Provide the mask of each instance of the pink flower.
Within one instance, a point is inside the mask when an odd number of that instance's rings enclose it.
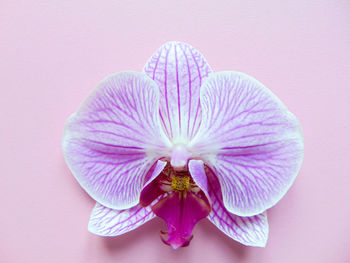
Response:
[[[162,233],[162,240],[176,249],[188,245],[192,238],[192,229],[198,221],[206,217],[228,236],[246,245],[255,246],[265,246],[268,234],[268,225],[266,211],[280,200],[291,186],[301,166],[303,155],[303,138],[299,122],[274,94],[253,78],[245,74],[232,71],[214,73],[200,53],[189,45],[177,42],[169,42],[162,46],[145,65],[143,73],[123,72],[110,76],[103,80],[76,112],[67,120],[63,140],[63,150],[66,161],[75,177],[88,194],[97,201],[90,218],[89,229],[92,233],[104,236],[116,236],[134,229],[156,216],[162,217],[167,225],[167,231]]]

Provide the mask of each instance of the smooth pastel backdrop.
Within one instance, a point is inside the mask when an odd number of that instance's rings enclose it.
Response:
[[[0,263],[33,262],[37,263],[172,262],[199,262],[290,263],[294,262],[343,263],[350,262],[350,176],[349,172],[350,152],[350,6],[349,0],[228,1],[136,1],[0,0],[0,69],[1,171],[0,194],[1,205],[0,220]],[[199,223],[194,232],[194,238],[190,247],[175,252],[160,242],[159,230],[164,228],[163,222],[157,219],[132,232],[116,238],[104,238],[92,235],[87,230],[87,225],[94,202],[80,187],[71,174],[62,158],[61,145],[62,130],[66,118],[74,111],[99,81],[109,74],[124,70],[141,70],[145,62],[160,45],[169,40],[189,42],[203,53],[214,70],[238,70],[252,75],[275,92],[301,121],[304,131],[306,147],[304,164],[294,185],[284,198],[269,211],[270,233],[267,248],[252,248],[241,245],[229,239],[206,220]]]

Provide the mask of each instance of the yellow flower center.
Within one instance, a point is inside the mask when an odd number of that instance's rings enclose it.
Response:
[[[171,185],[173,190],[181,191],[188,190],[190,185],[190,177],[188,176],[171,176]]]

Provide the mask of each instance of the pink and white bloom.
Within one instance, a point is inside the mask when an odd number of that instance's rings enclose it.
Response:
[[[158,215],[167,224],[167,231],[162,231],[162,241],[176,249],[188,245],[192,237],[192,229],[198,221],[206,217],[223,232],[234,240],[250,246],[265,246],[268,234],[268,225],[266,211],[280,200],[291,186],[301,166],[304,146],[301,128],[297,119],[273,93],[252,77],[239,72],[229,71],[214,73],[200,53],[189,45],[177,42],[169,42],[162,46],[147,62],[142,73],[134,72],[123,72],[112,75],[103,80],[73,115],[66,122],[63,140],[63,150],[66,161],[74,176],[89,195],[97,201],[89,222],[89,230],[97,235],[114,236],[129,232]]]

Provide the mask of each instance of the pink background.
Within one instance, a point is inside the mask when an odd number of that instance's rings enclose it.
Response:
[[[287,1],[136,1],[82,1],[60,0],[46,1],[0,0],[0,60],[1,90],[0,103],[1,137],[0,228],[0,262],[8,263],[27,262],[45,263],[68,262],[86,263],[121,262],[243,262],[275,263],[304,262],[350,262],[350,176],[349,172],[350,152],[350,4],[349,0]],[[64,122],[100,80],[108,74],[124,70],[141,70],[145,62],[160,45],[169,40],[189,42],[203,53],[214,70],[237,70],[253,75],[276,93],[302,122],[306,146],[304,165],[294,185],[284,198],[269,213],[270,233],[267,247],[263,249],[246,247],[229,239],[206,220],[199,223],[194,232],[195,236],[189,248],[173,251],[159,241],[159,230],[165,227],[159,218],[132,232],[116,238],[101,238],[87,232],[87,225],[94,202],[81,188],[70,173],[62,157],[61,139]]]

